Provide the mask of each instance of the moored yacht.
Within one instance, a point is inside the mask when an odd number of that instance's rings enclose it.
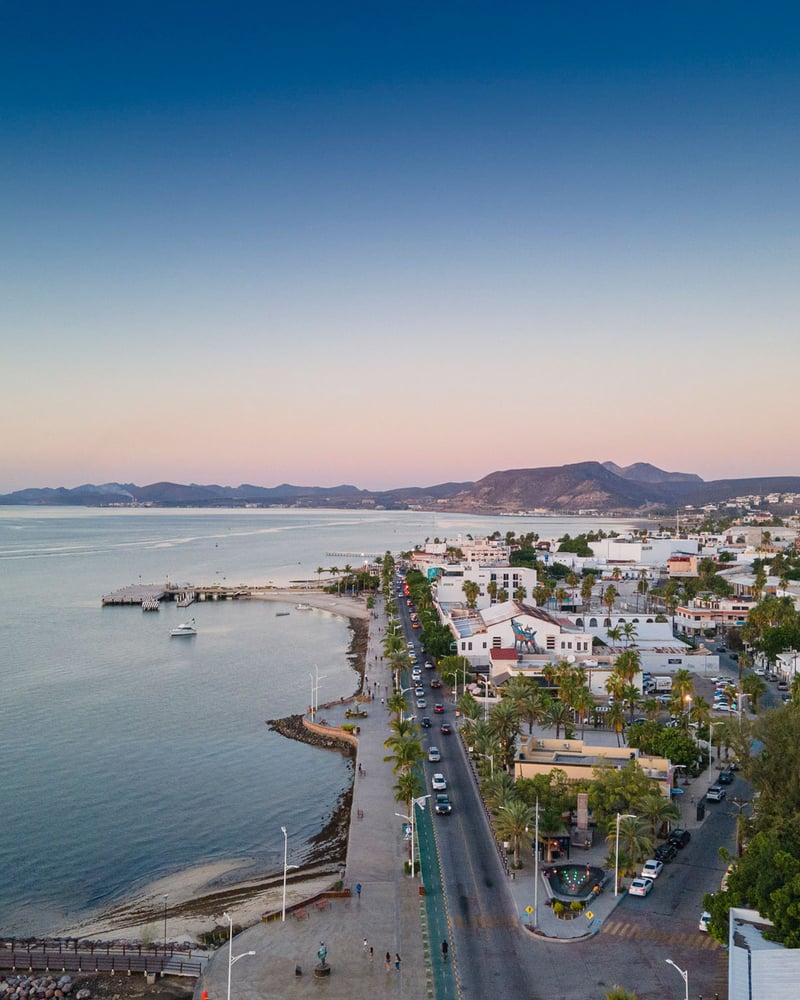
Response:
[[[170,631],[170,637],[193,636],[197,634],[196,623],[193,617],[191,621],[183,623]]]

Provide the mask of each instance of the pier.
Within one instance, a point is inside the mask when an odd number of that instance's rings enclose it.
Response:
[[[199,978],[203,973],[208,960],[207,953],[192,950],[190,946],[160,945],[129,945],[91,942],[76,939],[34,940],[21,941],[7,938],[0,943],[0,970],[30,974],[37,972],[105,972],[130,974],[137,972],[154,975],[172,975]]]
[[[256,592],[262,592],[265,588],[246,585],[224,586],[219,584],[203,585],[175,585],[167,583],[162,586],[155,584],[133,584],[114,591],[100,598],[102,606],[140,606],[145,610],[152,610],[162,601],[176,602],[179,607],[188,607],[195,602],[250,599]]]

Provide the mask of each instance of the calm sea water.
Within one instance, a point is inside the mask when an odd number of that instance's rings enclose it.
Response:
[[[325,823],[352,774],[343,757],[283,739],[266,728],[265,720],[303,711],[310,700],[311,674],[318,667],[320,702],[352,693],[357,682],[346,656],[351,631],[342,619],[317,610],[277,617],[275,604],[258,602],[196,603],[188,614],[168,605],[155,615],[136,608],[100,608],[101,595],[137,582],[317,583],[316,567],[359,563],[364,554],[405,550],[429,538],[495,530],[538,531],[546,537],[585,530],[589,523],[570,519],[491,519],[417,513],[300,511],[143,511],[0,507],[0,782],[3,822],[0,826],[0,932],[22,935],[51,933],[165,875],[210,861],[246,858],[254,875],[281,867],[285,824],[295,860],[301,860],[304,845]],[[196,618],[200,635],[190,640],[170,639],[169,629],[190,615]]]

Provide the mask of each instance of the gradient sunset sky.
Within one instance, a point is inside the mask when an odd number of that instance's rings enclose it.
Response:
[[[1,194],[0,494],[21,488],[115,481],[396,486],[478,479],[491,471],[588,460],[641,461],[706,477],[799,474],[800,278],[800,16],[796,4],[722,2],[404,3],[145,3],[31,2],[0,7]]]

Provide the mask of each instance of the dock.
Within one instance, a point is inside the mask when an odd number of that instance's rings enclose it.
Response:
[[[175,602],[178,607],[185,608],[196,602],[248,599],[265,588],[246,585],[224,586],[219,584],[201,585],[190,584],[178,585],[167,583],[163,585],[139,583],[126,586],[101,597],[101,606],[141,606],[143,610],[157,610],[160,602],[164,601]]]

